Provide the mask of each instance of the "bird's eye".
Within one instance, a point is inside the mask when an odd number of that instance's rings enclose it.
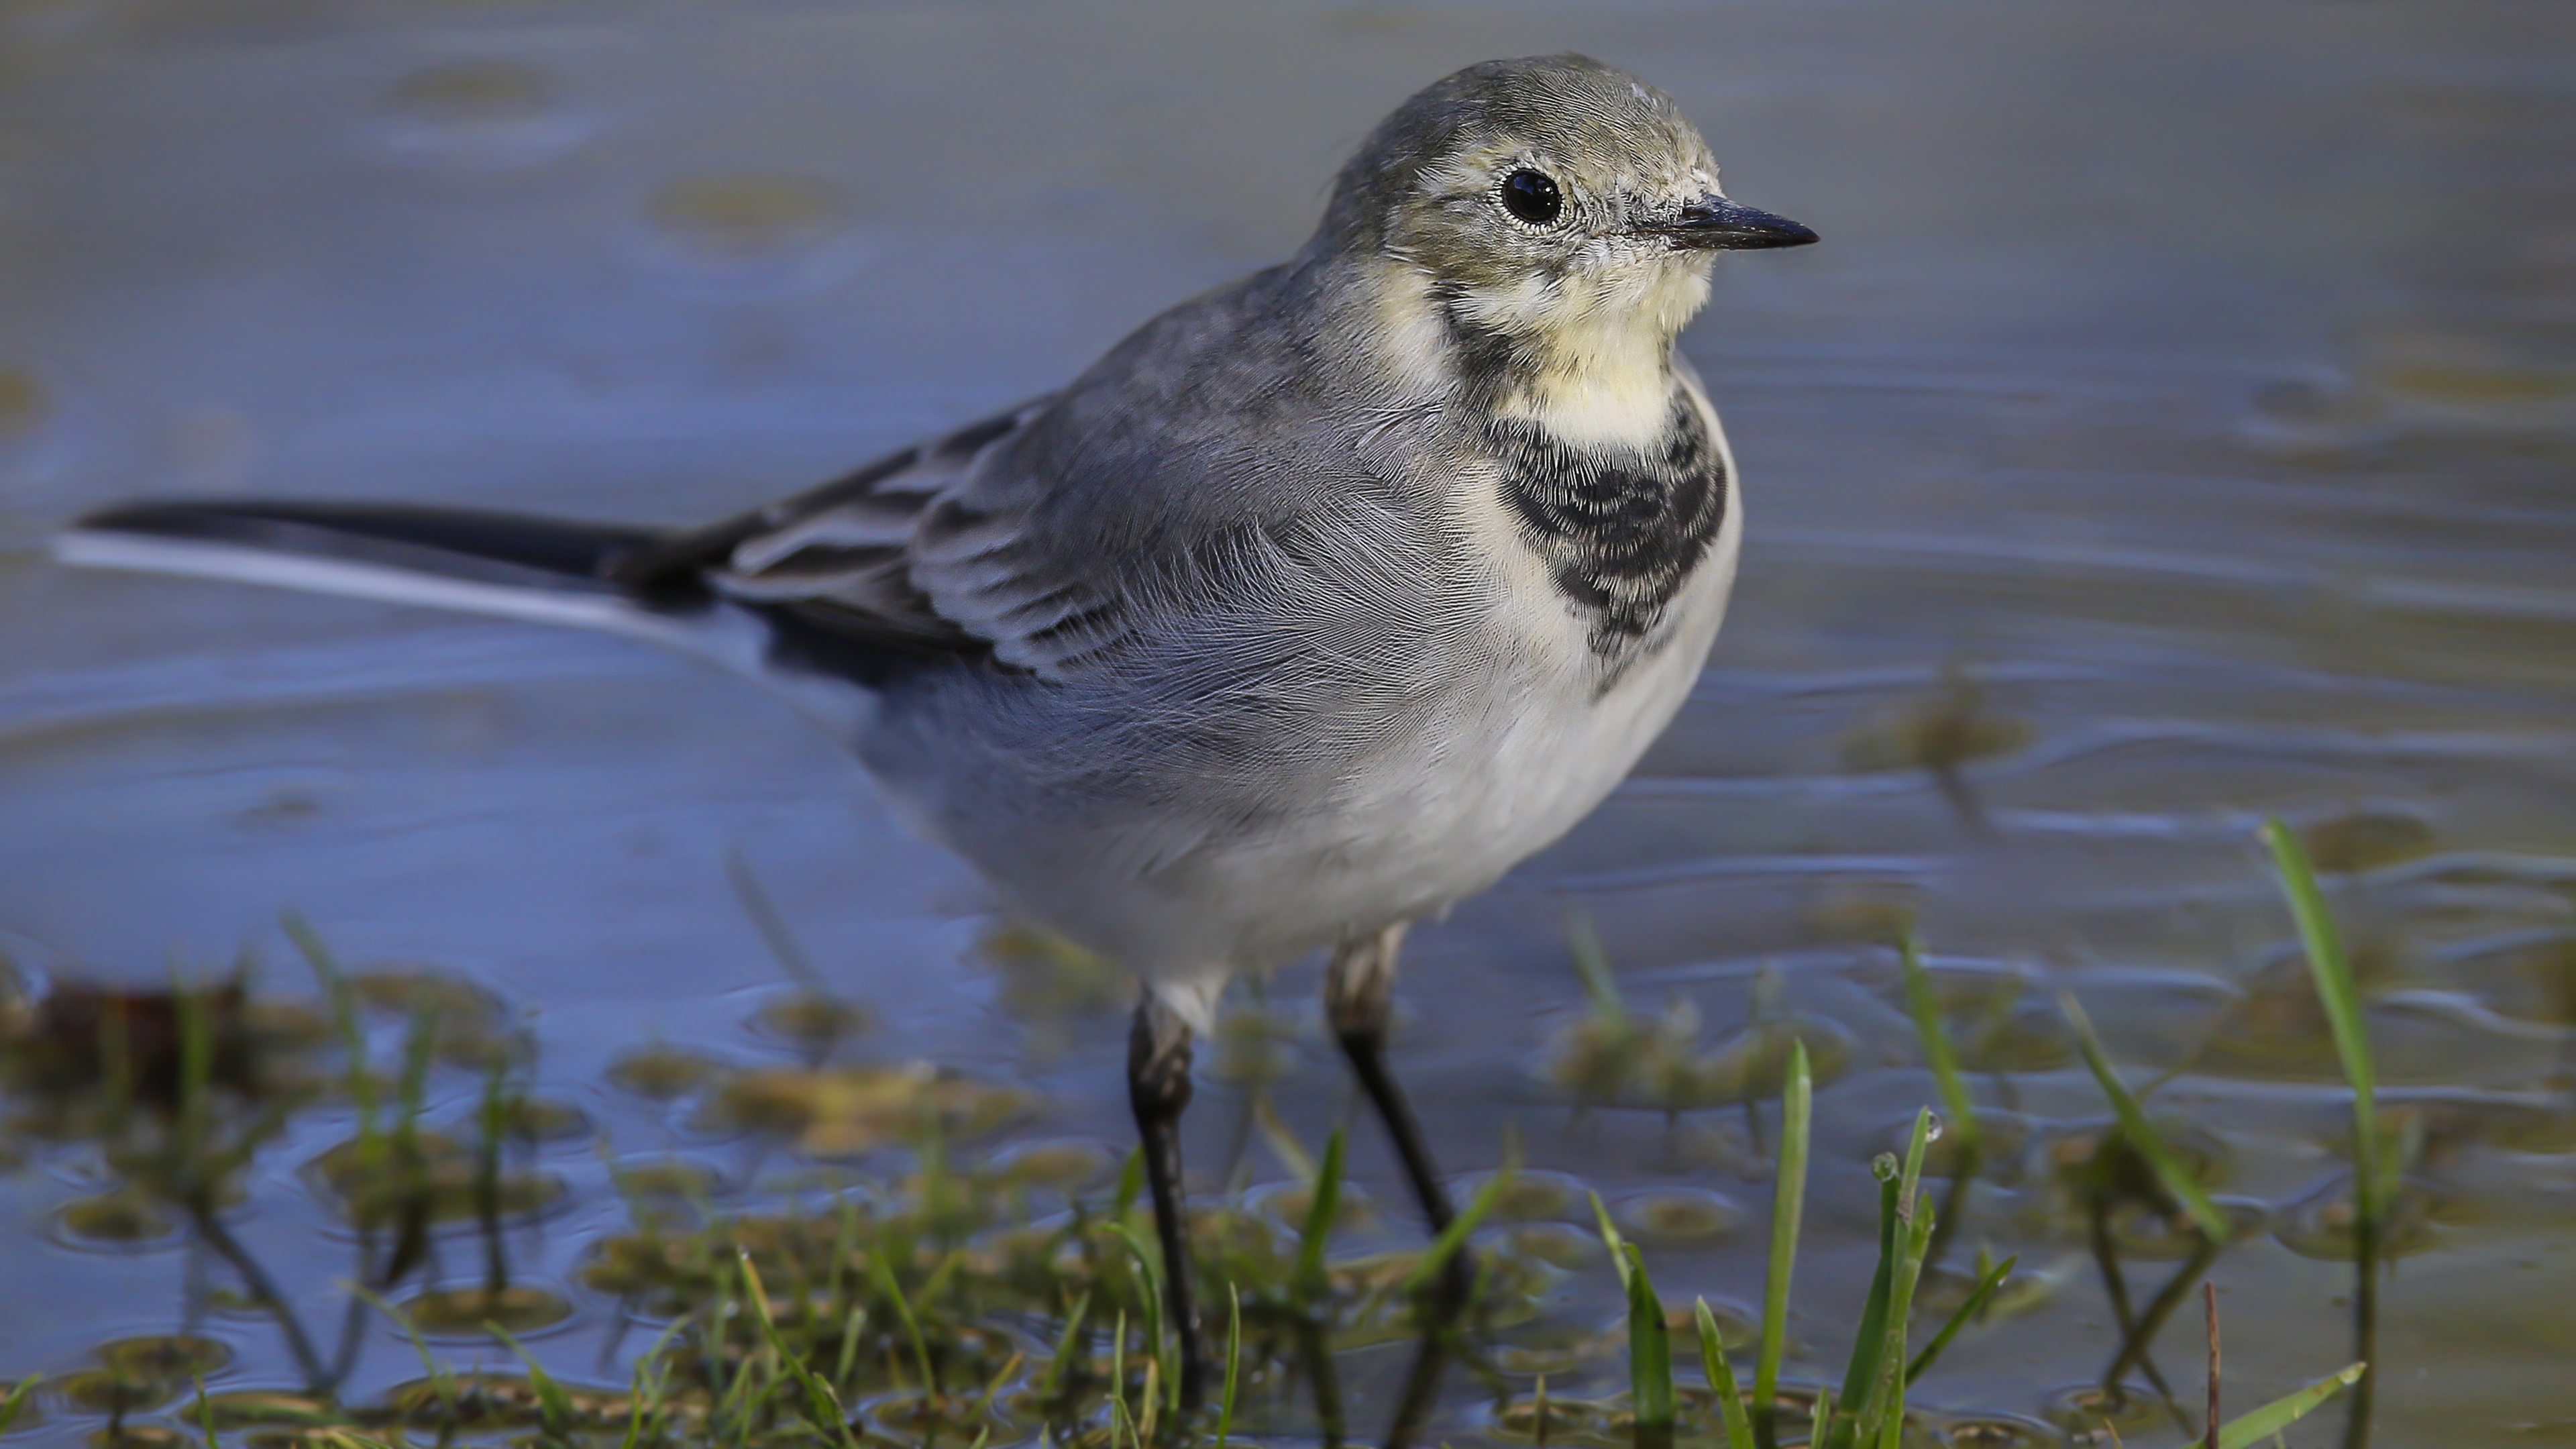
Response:
[[[1530,225],[1545,226],[1555,222],[1562,211],[1563,199],[1558,185],[1549,177],[1535,170],[1523,169],[1512,173],[1502,181],[1500,192],[1501,205],[1514,217]]]

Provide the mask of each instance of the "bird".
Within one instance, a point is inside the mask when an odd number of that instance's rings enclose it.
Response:
[[[776,690],[853,752],[904,823],[970,863],[1005,906],[1119,962],[1141,981],[1126,1066],[1189,1403],[1204,1393],[1185,1224],[1180,1132],[1194,1053],[1229,979],[1323,954],[1325,1015],[1433,1231],[1456,1213],[1386,1054],[1394,981],[1406,928],[1484,890],[1603,801],[1679,709],[1720,631],[1744,533],[1736,469],[1716,412],[1676,338],[1708,298],[1715,253],[1811,244],[1814,230],[1726,197],[1710,147],[1672,98],[1625,71],[1576,53],[1475,63],[1421,89],[1373,129],[1337,174],[1317,230],[1289,259],[1178,304],[1145,323],[1062,388],[739,516],[680,530],[424,507],[302,500],[136,502],[95,513],[56,536],[64,562],[300,588],[640,636],[715,663]]]

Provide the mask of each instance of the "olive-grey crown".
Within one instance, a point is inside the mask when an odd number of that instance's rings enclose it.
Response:
[[[1483,240],[1527,255],[1579,244],[1587,238],[1639,228],[1678,198],[1715,191],[1716,164],[1707,146],[1671,97],[1624,71],[1577,53],[1482,62],[1457,71],[1419,91],[1377,126],[1340,173],[1315,245],[1328,250],[1406,249]],[[1516,181],[1527,194],[1505,194]]]

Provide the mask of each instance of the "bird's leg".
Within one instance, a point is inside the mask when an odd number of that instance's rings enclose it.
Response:
[[[1358,1080],[1390,1134],[1414,1194],[1434,1235],[1446,1229],[1455,1216],[1446,1188],[1434,1164],[1413,1111],[1387,1067],[1385,1054],[1396,965],[1405,928],[1400,924],[1336,950],[1326,981],[1326,1010],[1335,1035]],[[1467,1254],[1454,1254],[1446,1268],[1443,1288],[1453,1302],[1461,1298],[1469,1280]]]
[[[1138,1127],[1163,1259],[1167,1314],[1174,1328],[1180,1355],[1180,1396],[1183,1409],[1197,1409],[1203,1399],[1203,1370],[1191,1283],[1191,1266],[1183,1194],[1179,1122],[1193,1094],[1191,1032],[1188,1025],[1149,990],[1137,1009],[1131,1034],[1128,1068],[1131,1104]]]

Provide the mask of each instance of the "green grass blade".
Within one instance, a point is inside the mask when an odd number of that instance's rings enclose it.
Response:
[[[648,1411],[657,1432],[670,1415],[667,1402],[671,1364],[662,1356],[668,1345],[687,1325],[686,1317],[672,1320],[637,1359],[630,1377],[630,1401],[628,1425],[618,1449],[636,1449],[644,1434]],[[648,1381],[648,1365],[652,1371]]]
[[[1812,1108],[1812,1073],[1804,1041],[1795,1039],[1783,1089],[1781,1134],[1775,1173],[1774,1202],[1752,1412],[1758,1443],[1765,1449],[1776,1442],[1776,1403],[1794,1264],[1801,1226],[1810,1147]]]
[[[487,1318],[481,1326],[520,1359],[527,1371],[530,1387],[539,1402],[542,1426],[549,1435],[561,1437],[568,1433],[571,1423],[571,1407],[569,1399],[560,1385],[507,1329]],[[763,1325],[767,1326],[766,1306],[759,1310]],[[782,1357],[786,1356],[786,1350],[780,1345]],[[745,1271],[750,1272],[746,1259]]]
[[[2227,1423],[2221,1430],[2218,1439],[2219,1449],[2252,1449],[2260,1440],[2272,1435],[2324,1403],[2335,1394],[2357,1382],[2367,1370],[2366,1364],[2356,1362],[2333,1374]]]
[[[459,1417],[457,1389],[452,1375],[436,1358],[419,1328],[409,1314],[358,1283],[346,1279],[336,1281],[335,1285],[367,1305],[403,1332],[423,1365],[425,1375],[451,1422]],[[672,1330],[665,1330],[664,1338],[668,1339]],[[673,1329],[680,1325],[675,1319]]]
[[[1893,1449],[1902,1426],[1909,1379],[1906,1351],[1915,1297],[1930,1241],[1938,1225],[1936,1211],[1929,1195],[1921,1190],[1919,1157],[1909,1161],[1906,1180],[1900,1192],[1901,1204],[1911,1204],[1912,1218],[1904,1238],[1905,1252],[1894,1275],[1886,1344],[1881,1361],[1879,1387],[1873,1392],[1873,1404],[1883,1426],[1884,1442]]]
[[[1701,1298],[1695,1303],[1695,1316],[1704,1373],[1718,1400],[1727,1449],[1755,1449],[1756,1443],[1742,1391],[1727,1357],[1720,1329],[1705,1299]]]
[[[1494,1173],[1490,1175],[1469,1205],[1436,1238],[1406,1279],[1405,1292],[1416,1295],[1428,1289],[1455,1255],[1463,1250],[1467,1239],[1493,1211],[1517,1172],[1518,1153],[1507,1141],[1507,1154]]]
[[[935,1311],[935,1306],[942,1293],[955,1277],[965,1258],[963,1251],[952,1249],[942,1259],[916,1295],[923,1310]]]
[[[0,1397],[0,1434],[6,1434],[19,1416],[42,1379],[42,1375],[30,1374],[15,1385],[4,1397]]]
[[[330,1010],[334,1031],[343,1048],[345,1084],[356,1111],[356,1126],[361,1158],[371,1173],[379,1166],[375,1145],[378,1128],[376,1080],[368,1065],[366,1038],[359,1022],[354,993],[326,943],[299,912],[287,911],[281,918],[281,926],[304,957],[322,989]]]
[[[1112,1343],[1110,1389],[1112,1397],[1113,1415],[1124,1412],[1126,1407],[1125,1354],[1127,1336],[1125,1310],[1119,1309],[1114,1322]]]
[[[993,1403],[1003,1388],[1016,1378],[1025,1360],[1023,1351],[1015,1348],[987,1384],[967,1415],[970,1420],[979,1421],[985,1420]],[[983,1436],[989,1434],[991,1426],[988,1422],[983,1424],[977,1443],[981,1443]]]
[[[1885,1287],[1884,1301],[1875,1304],[1876,1322],[1864,1315],[1863,1334],[1874,1326],[1879,1338],[1869,1354],[1867,1375],[1857,1417],[1851,1421],[1850,1436],[1876,1443],[1890,1424],[1901,1421],[1903,1411],[1905,1351],[1914,1290],[1934,1223],[1930,1200],[1921,1191],[1921,1173],[1934,1122],[1929,1109],[1919,1110],[1905,1156],[1895,1176],[1892,1196],[1881,1197],[1886,1212],[1881,1273]]]
[[[2379,1132],[2375,1102],[2375,1069],[2359,989],[2337,929],[2305,851],[2295,834],[2276,818],[2266,822],[2261,833],[2274,858],[2344,1073],[2354,1093],[2356,1214],[2377,1221],[2386,1184],[2380,1179]]]
[[[1312,1181],[1309,1209],[1300,1235],[1298,1256],[1292,1289],[1300,1300],[1309,1304],[1322,1300],[1328,1288],[1324,1260],[1330,1231],[1337,1216],[1345,1163],[1346,1131],[1337,1127],[1328,1138],[1322,1161]]]
[[[1061,1386],[1065,1367],[1080,1350],[1080,1336],[1092,1299],[1088,1290],[1076,1299],[1056,1344],[1056,1349],[1040,1382],[1041,1400],[1052,1400]]]
[[[487,1296],[497,1296],[506,1289],[509,1277],[506,1240],[501,1230],[501,1176],[503,1148],[514,1103],[508,1085],[509,1052],[495,1052],[486,1072],[483,1095],[479,1105],[474,1197],[485,1243],[485,1279]]]
[[[1632,1243],[1624,1249],[1630,1270],[1627,1276],[1632,1404],[1641,1442],[1649,1435],[1659,1433],[1668,1438],[1677,1418],[1668,1326],[1661,1303],[1646,1272],[1639,1251]]]
[[[1624,1292],[1628,1289],[1631,1269],[1626,1253],[1626,1245],[1603,1201],[1596,1190],[1588,1193],[1590,1205],[1599,1234],[1610,1256]]]
[[[940,1396],[940,1388],[925,1338],[915,1314],[883,1252],[879,1251],[868,1254],[868,1265],[877,1290],[893,1302],[916,1358],[924,1383],[925,1392],[934,1397]]]
[[[1238,1285],[1229,1283],[1229,1315],[1225,1370],[1219,1412],[1216,1449],[1227,1449],[1237,1403],[1240,1363],[1241,1332],[1240,1293]]]
[[[867,1318],[867,1309],[862,1305],[854,1305],[843,1318],[840,1327],[840,1340],[831,1383],[839,1384],[849,1383]],[[838,1301],[836,1292],[832,1301]]]
[[[1964,1326],[1975,1320],[2009,1276],[2017,1262],[2016,1254],[1996,1265],[1983,1276],[1960,1306],[1908,1366],[1905,1377],[1909,1386],[1931,1368]]]
[[[834,1228],[828,1269],[823,1286],[825,1302],[837,1304],[844,1301],[842,1282],[846,1266],[855,1252],[859,1228],[856,1208],[846,1193],[837,1188],[833,1192]],[[845,1372],[834,1381],[846,1381]]]
[[[392,1142],[407,1193],[417,1192],[420,1156],[419,1125],[426,1101],[427,1083],[434,1060],[439,1014],[437,999],[424,993],[417,999],[408,1021],[400,1073],[397,1080]]]
[[[175,960],[172,964],[172,1004],[178,1020],[181,1048],[180,1107],[176,1129],[176,1155],[182,1181],[211,1191],[218,1185],[195,1175],[205,1166],[203,1149],[210,1125],[214,1032],[206,989],[201,982],[182,982]]]
[[[834,1436],[843,1449],[856,1449],[855,1439],[848,1425],[848,1417],[832,1387],[822,1381],[785,1341],[769,1310],[766,1291],[748,1252],[737,1251],[737,1259],[747,1299],[764,1336],[785,1370],[804,1388],[808,1404],[808,1416],[816,1429]],[[535,1363],[521,1349],[520,1356],[529,1363],[532,1373],[537,1372]]]
[[[397,1132],[416,1135],[418,1118],[425,1103],[427,1079],[434,1060],[439,1011],[437,999],[424,993],[409,1017],[403,1050],[402,1067],[397,1083]]]
[[[1252,1108],[1253,1122],[1274,1156],[1298,1182],[1313,1187],[1319,1170],[1315,1161],[1304,1149],[1294,1132],[1280,1116],[1272,1093],[1265,1089],[1255,1092]]]
[[[1951,1131],[1958,1134],[1958,1149],[1962,1154],[1975,1152],[1983,1142],[1978,1120],[1958,1062],[1957,1053],[1939,1017],[1928,972],[1924,969],[1916,940],[1909,932],[1898,943],[1909,1009],[1915,1023],[1927,1065],[1933,1073]]]
[[[634,1364],[630,1374],[627,1423],[619,1441],[619,1449],[637,1449],[643,1435],[645,1422],[645,1408],[648,1398],[656,1397],[659,1385],[648,1380],[646,1373],[648,1360],[640,1357]]]
[[[1132,1149],[1123,1166],[1115,1191],[1111,1221],[1123,1222],[1128,1219],[1145,1187],[1145,1168],[1142,1148]]]
[[[2074,1030],[2084,1059],[2113,1108],[2124,1136],[2148,1163],[2161,1184],[2186,1209],[2210,1242],[2224,1244],[2230,1239],[2230,1223],[2155,1130],[2137,1099],[2115,1073],[2078,1001],[2071,993],[2060,995],[2061,1009]]]
[[[1170,1386],[1162,1382],[1161,1358],[1157,1356],[1146,1359],[1139,1399],[1140,1409],[1137,1424],[1137,1447],[1143,1449],[1157,1441],[1156,1429],[1167,1398],[1176,1400],[1176,1396],[1168,1392]]]
[[[1161,1367],[1163,1384],[1177,1394],[1177,1376],[1168,1356],[1172,1351],[1166,1344],[1163,1275],[1157,1259],[1149,1253],[1140,1237],[1123,1222],[1113,1222],[1108,1227],[1127,1245],[1145,1280],[1148,1313],[1147,1324],[1152,1361]]]
[[[1879,1253],[1837,1400],[1839,1409],[1848,1419],[1858,1414],[1876,1374],[1878,1359],[1884,1347],[1888,1303],[1899,1249],[1897,1207],[1901,1173],[1892,1155],[1882,1154],[1873,1162],[1873,1171],[1880,1175]]]

